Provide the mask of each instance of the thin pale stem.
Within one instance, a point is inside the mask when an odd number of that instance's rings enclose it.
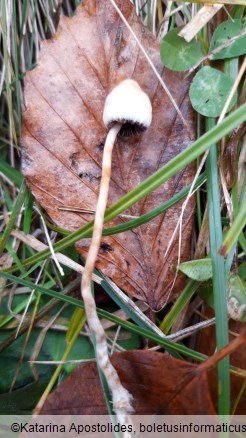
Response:
[[[95,302],[91,290],[92,275],[94,268],[100,245],[104,220],[104,215],[107,203],[110,178],[111,176],[111,160],[113,147],[118,133],[122,125],[117,123],[110,129],[105,143],[103,155],[102,174],[98,200],[96,209],[94,225],[91,243],[87,257],[84,272],[82,278],[81,291],[84,302],[87,317],[87,321],[91,331],[95,338],[96,342],[96,356],[98,365],[102,371],[106,378],[107,382],[112,394],[113,408],[120,422],[124,422],[126,418],[133,410],[131,404],[132,397],[122,385],[115,369],[110,362],[109,357],[105,333],[97,314]]]

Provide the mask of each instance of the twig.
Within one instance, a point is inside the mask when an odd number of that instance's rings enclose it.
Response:
[[[232,45],[236,40],[240,38],[246,34],[246,29],[244,29],[237,35],[231,38],[220,46],[215,49],[205,56],[194,66],[189,70],[189,72],[186,77],[187,77],[195,70],[199,67],[199,65],[203,63],[207,60],[211,60],[213,57],[213,56],[217,54],[224,49]]]

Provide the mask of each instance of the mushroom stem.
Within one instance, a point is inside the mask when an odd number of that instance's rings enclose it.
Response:
[[[92,238],[86,261],[84,272],[82,277],[81,290],[86,312],[88,324],[92,333],[95,337],[96,343],[96,356],[98,365],[102,371],[106,378],[107,382],[112,394],[113,408],[120,422],[126,422],[128,416],[133,410],[131,403],[132,396],[122,385],[116,370],[110,362],[109,357],[105,333],[97,314],[95,301],[91,291],[91,287],[92,275],[99,249],[102,234],[104,219],[104,215],[107,203],[110,178],[111,174],[111,160],[114,143],[122,125],[121,123],[115,123],[113,127],[109,130],[106,140],[103,153],[102,170],[102,174],[95,216]]]

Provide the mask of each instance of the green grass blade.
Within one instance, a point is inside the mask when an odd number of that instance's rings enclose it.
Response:
[[[168,333],[172,326],[178,319],[180,314],[192,297],[196,291],[199,286],[199,283],[193,280],[189,280],[186,285],[183,291],[177,299],[171,309],[160,324],[159,328],[166,334]]]
[[[112,206],[106,210],[104,223],[108,222],[129,208],[173,176],[184,167],[198,157],[209,148],[212,144],[231,132],[234,128],[246,120],[246,103],[226,117],[219,125],[217,125],[197,140],[189,147],[144,181],[138,186],[118,201]],[[52,246],[56,252],[60,251],[73,244],[78,240],[83,238],[93,231],[93,221],[91,221],[82,228],[60,240]],[[23,261],[24,266],[37,261],[42,260],[50,255],[50,251],[47,249]],[[7,272],[12,272],[17,268],[14,266]]]
[[[29,234],[31,226],[32,215],[33,211],[33,203],[34,199],[32,194],[28,191],[27,194],[25,202],[25,206],[24,217],[23,230],[25,234]]]
[[[25,322],[24,320],[20,328],[17,335],[15,330],[10,333],[0,344],[0,352],[4,351],[7,348],[14,342],[16,338],[21,336],[29,330],[30,325],[30,321],[28,320]],[[56,307],[62,304],[60,300],[50,299],[47,303],[42,305],[42,306],[36,315],[34,319],[35,324],[39,322],[42,319],[46,317],[48,313],[52,311]],[[71,281],[68,285],[64,287],[60,293],[61,294],[67,295],[77,290],[80,284],[80,278],[76,278],[76,279]]]
[[[103,279],[101,285],[103,288],[114,302],[127,314],[129,318],[133,321],[140,327],[153,330],[150,323],[144,318],[145,315],[141,315],[142,312],[136,313],[136,310],[129,305],[129,304],[130,303],[125,301],[123,296],[122,298],[120,294],[125,295],[123,292],[116,294],[115,290],[113,288],[110,284],[110,280],[106,281],[108,280],[101,274],[97,272]],[[158,331],[157,327],[156,328]]]
[[[19,187],[21,186],[23,179],[23,178],[21,174],[18,170],[15,169],[6,162],[4,161],[0,161],[0,172],[1,172],[15,184]]]
[[[158,216],[166,211],[187,196],[189,192],[191,184],[186,187],[182,189],[182,190],[167,201],[158,207],[143,215],[138,218],[128,221],[125,223],[120,225],[105,229],[103,232],[103,236],[107,236],[112,235],[126,231],[127,231],[142,225]],[[194,190],[202,184],[202,183],[206,181],[206,177],[205,173],[200,175],[195,185],[194,186]]]
[[[12,313],[9,313],[4,316],[1,316],[0,321],[0,328],[4,327],[7,324],[14,319],[15,319],[15,316],[13,315],[21,313],[26,307],[29,301],[29,295],[28,298],[23,299],[23,301],[12,309]],[[31,303],[36,299],[34,295],[31,300]]]
[[[7,250],[9,254],[12,258],[13,260],[16,264],[16,267],[17,265],[20,272],[21,272],[23,276],[26,275],[27,275],[25,269],[22,265],[22,263],[18,256],[11,245],[12,244],[6,243],[5,245],[5,249]]]
[[[10,128],[11,134],[13,135],[14,141],[17,146],[17,137],[14,120],[13,103],[12,99],[11,82],[10,59],[10,55],[7,44],[8,39],[8,35],[7,12],[7,7],[6,0],[2,0],[1,5],[1,20],[3,39],[2,37],[3,51],[4,58],[5,76],[5,80],[7,99],[7,103],[9,116]]]
[[[22,117],[21,112],[21,84],[19,78],[19,72],[20,68],[19,63],[19,54],[18,43],[17,28],[17,24],[18,20],[17,19],[16,2],[13,2],[13,10],[12,29],[13,51],[14,67],[15,73],[14,78],[15,76],[15,91],[14,95],[16,99],[17,121],[17,132],[20,136],[21,126]]]
[[[168,350],[173,351],[200,361],[204,360],[205,356],[190,349],[181,344],[172,342],[162,337],[150,330],[139,327],[132,323],[124,320],[107,311],[98,308],[97,312],[99,316],[113,322],[131,332],[147,338],[163,346]],[[52,290],[36,285],[29,281],[13,276],[10,274],[0,271],[0,276],[14,283],[26,286],[39,292],[61,301],[78,307],[84,309],[83,302],[77,299]],[[1,343],[0,345],[0,352],[1,350]]]
[[[226,296],[225,265],[224,259],[217,253],[222,241],[222,230],[220,208],[220,187],[218,174],[217,155],[217,148],[214,144],[211,148],[208,156],[206,169],[207,173],[208,199],[209,228],[210,236],[210,249],[213,274],[213,281],[214,301],[216,324],[216,344],[218,350],[222,348],[229,342],[227,309]],[[218,411],[219,415],[227,415],[230,411],[230,393],[229,356],[218,362],[218,385],[219,389],[218,402]],[[210,129],[214,122],[213,119],[207,119],[207,128]]]
[[[202,218],[201,199],[201,193],[199,188],[196,192],[196,212],[197,220],[198,230],[200,230],[202,225]],[[201,136],[201,116],[198,112],[197,114],[197,138],[200,138]],[[200,163],[200,158],[197,158],[196,161],[196,165],[198,170]]]
[[[101,384],[105,400],[108,410],[109,415],[113,418],[114,413],[113,408],[113,404],[110,392],[108,385],[107,380],[103,373],[101,369],[98,365],[98,362],[97,364],[97,368]],[[95,353],[96,354],[97,347],[96,340],[94,333],[93,332],[91,337]],[[124,438],[122,437],[119,435],[120,438]]]
[[[62,356],[61,361],[65,361],[68,357],[80,333],[80,332],[86,321],[86,316],[84,311],[82,309],[80,321],[73,334],[69,340],[67,340],[67,346],[65,351],[63,355]],[[38,404],[35,409],[39,409],[43,407],[43,405],[51,391],[57,380],[62,370],[63,366],[62,364],[59,364],[52,375],[50,380],[38,403]]]
[[[27,189],[25,183],[23,182],[20,189],[19,193],[14,206],[10,217],[6,227],[0,240],[0,254],[1,254],[9,238],[11,232],[15,224],[16,219],[20,212],[20,210],[25,199],[27,193]]]
[[[232,225],[224,238],[222,242],[222,244],[219,249],[219,254],[220,254],[225,257],[227,256],[234,243],[235,243],[244,227],[246,223],[246,200],[241,206],[237,215]],[[244,236],[242,236],[242,241],[244,246]]]
[[[20,38],[19,42],[20,48],[20,50],[23,42],[23,38],[25,34],[27,22],[28,14],[28,8],[30,4],[30,0],[24,0],[22,6],[22,14],[21,21]]]

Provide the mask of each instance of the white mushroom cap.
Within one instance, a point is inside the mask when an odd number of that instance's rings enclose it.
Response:
[[[105,103],[103,115],[103,119],[105,126],[109,129],[116,123],[122,123],[122,127],[120,131],[120,135],[125,136],[129,136],[137,134],[144,131],[150,126],[152,118],[152,106],[149,97],[141,89],[139,85],[136,81],[129,79],[123,81],[112,90],[107,97]]]

